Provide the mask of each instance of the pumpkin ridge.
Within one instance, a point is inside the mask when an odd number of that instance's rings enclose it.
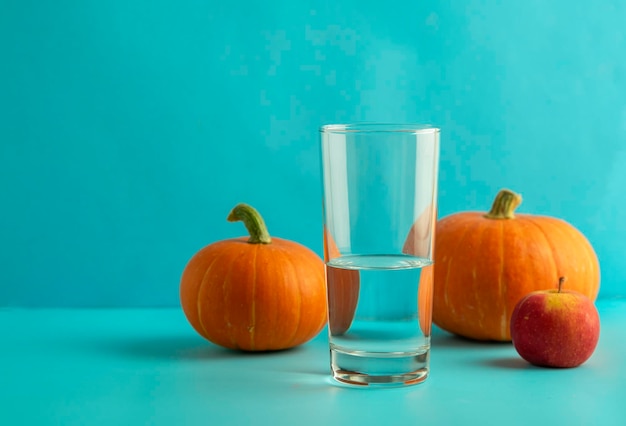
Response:
[[[199,285],[197,289],[197,294],[200,294],[203,288],[207,281],[208,275],[211,270],[221,256],[221,252],[220,255],[213,257],[206,269],[203,275]],[[200,302],[198,297],[196,299],[196,313],[198,320],[198,324],[200,327],[204,336],[208,337],[208,333],[202,321],[202,311]]]
[[[229,304],[226,297],[230,295],[233,292],[226,292],[227,285],[231,285],[231,276],[235,270],[235,266],[238,260],[247,256],[246,250],[245,249],[240,252],[238,256],[231,260],[228,271],[224,276],[224,280],[222,284],[222,294],[224,297],[222,303],[228,308],[224,310],[225,315],[223,320],[230,325]],[[240,337],[238,334],[234,335],[233,333],[227,333],[232,344],[234,348],[242,350],[243,348],[240,341]],[[247,242],[244,244],[248,244]]]
[[[322,261],[322,268],[317,268],[319,277],[325,285],[323,287],[320,291],[322,293],[319,296],[324,303],[324,315],[321,315],[318,321],[314,325],[312,333],[314,333],[314,336],[320,333],[322,329],[326,326],[328,319],[327,296],[327,292],[325,278],[325,265]],[[313,267],[317,263],[315,258],[311,257],[309,260],[310,263]],[[318,256],[314,251],[313,253],[317,258]]]
[[[588,261],[585,269],[589,271],[590,280],[588,282],[588,293],[593,302],[597,299],[601,283],[601,269],[600,271],[599,261],[591,243],[587,237],[581,232],[578,234],[585,243],[583,245],[587,253],[586,260]],[[591,284],[593,282],[597,284],[595,286]]]
[[[307,319],[306,324],[306,334],[310,339],[317,335],[324,327],[327,323],[328,318],[326,285],[324,285],[323,289],[319,289],[321,294],[313,293],[308,296],[311,297],[320,298],[324,304],[324,315],[320,315],[319,319],[312,316],[310,311],[307,317],[302,318]],[[318,255],[307,247],[305,247],[306,251],[300,254],[301,258],[307,262],[312,268],[318,271],[318,275],[322,282],[325,282],[325,268],[322,261],[322,267],[320,268],[316,267],[317,263]],[[305,343],[303,337],[300,337],[300,341],[298,344]],[[308,285],[306,287],[310,290],[315,288]],[[302,316],[302,308],[300,311]]]
[[[491,219],[486,220],[481,220],[476,222],[473,226],[471,236],[472,242],[475,246],[474,250],[472,251],[473,255],[479,255],[481,252],[481,246],[486,238],[484,238],[491,228]],[[478,324],[482,327],[484,316],[484,310],[479,308],[479,307],[483,301],[479,297],[479,292],[477,288],[481,283],[480,277],[478,277],[473,272],[471,283],[471,294],[473,298],[475,307],[479,312],[481,316]],[[464,303],[463,309],[467,308],[467,303]]]
[[[575,244],[576,246],[583,247],[587,255],[585,258],[587,268],[583,268],[587,271],[588,279],[577,281],[576,290],[588,296],[594,301],[599,290],[600,275],[599,266],[597,262],[597,256],[591,244],[584,234],[572,225],[562,219],[551,217],[536,216],[536,218],[549,221],[550,225],[558,229],[559,237],[570,244]],[[556,252],[551,240],[547,238],[552,252],[555,264],[555,269],[558,276],[564,272],[559,270],[560,265],[557,260]],[[585,283],[585,287],[580,287],[580,283]]]
[[[253,265],[252,269],[253,271],[252,287],[251,310],[250,314],[252,323],[249,329],[250,343],[251,350],[254,351],[255,349],[256,318],[256,307],[257,273],[257,266],[258,252],[260,245],[255,243],[253,251],[254,255],[252,263]]]
[[[573,239],[577,245],[584,247],[588,255],[585,257],[587,261],[587,268],[584,269],[588,272],[588,280],[586,280],[587,285],[585,289],[580,289],[581,292],[585,293],[594,301],[597,299],[601,283],[601,273],[599,261],[591,243],[587,237],[580,231],[575,227],[575,233],[570,232],[566,234],[571,238],[575,235]],[[569,224],[561,220],[559,228],[564,230]]]
[[[197,294],[200,295],[207,282],[211,271],[214,265],[216,265],[221,258],[225,257],[228,252],[227,248],[221,251],[218,255],[213,258],[210,265],[207,269],[204,274],[200,285],[198,288]],[[204,332],[205,337],[209,338],[210,333],[208,333],[207,329],[202,319],[202,301],[200,297],[197,297],[196,304],[196,308],[198,315],[199,324]],[[231,337],[230,339],[232,344],[235,345]]]
[[[443,300],[446,311],[449,307],[449,304],[447,288],[450,274],[452,260],[454,259],[454,256],[449,256],[447,260],[447,266],[445,276],[442,287],[442,291],[444,296]],[[467,232],[467,227],[461,236],[457,240],[457,244],[453,253],[456,254],[456,251],[460,245],[461,241]],[[433,305],[433,313],[435,311]]]
[[[328,320],[327,295],[326,285],[325,284],[321,291],[321,298],[324,302],[324,315],[320,317],[319,322],[315,325],[314,330],[315,335],[319,334],[326,325]],[[318,269],[319,273],[320,279],[325,283],[325,266],[322,266],[323,267]],[[313,261],[312,257],[310,261],[313,265]],[[325,264],[322,262],[323,265]]]
[[[449,280],[450,274],[452,267],[452,260],[456,258],[456,256],[461,249],[463,241],[473,228],[475,224],[470,220],[464,220],[467,219],[473,219],[474,215],[462,217],[461,223],[465,225],[463,233],[456,241],[454,250],[448,259],[445,279],[442,287],[442,291],[444,296],[443,302],[444,301],[445,310],[449,310],[451,308],[451,304],[448,296],[449,292],[446,290],[449,284]],[[434,305],[433,307],[433,313],[435,313]],[[452,309],[453,313],[454,311],[453,307]],[[436,265],[435,268],[436,271]]]
[[[529,223],[530,223],[536,227],[544,237],[545,240],[550,249],[551,259],[552,257],[552,263],[554,266],[554,270],[558,276],[560,274],[559,267],[557,260],[554,254],[556,249],[556,248],[553,242],[540,224],[535,221],[536,218],[542,219],[542,216],[536,216],[534,217],[529,215],[522,217]]]
[[[273,296],[274,306],[271,310],[273,314],[272,318],[267,317],[267,322],[271,324],[270,328],[264,337],[265,345],[265,350],[273,350],[283,344],[275,339],[277,334],[272,332],[271,328],[276,328],[280,325],[281,318],[277,313],[281,310],[276,306],[280,306],[281,301],[280,294],[283,290],[283,288],[279,289],[277,288],[279,283],[284,287],[289,287],[286,283],[283,273],[280,283],[277,279],[272,280],[272,288],[270,292]],[[264,247],[264,256],[267,257],[272,258],[274,262],[279,262],[279,258],[282,253],[282,247],[284,244],[284,240],[277,238],[273,238],[273,242],[271,246],[269,245]],[[264,274],[268,274],[266,269],[261,268]],[[274,266],[268,263],[265,268],[272,267]],[[273,272],[268,276],[274,276]],[[267,299],[264,303],[268,304]]]
[[[584,245],[587,253],[586,260],[585,270],[589,271],[588,273],[591,278],[588,282],[587,289],[588,287],[588,293],[594,302],[597,298],[598,294],[601,283],[601,272],[599,267],[599,263],[597,259],[597,254],[593,251],[593,247],[590,242],[585,235],[581,232],[580,234],[587,244]],[[596,282],[598,286],[594,289],[590,282]],[[594,265],[594,258],[596,263]]]
[[[298,308],[296,311],[298,315],[297,322],[295,319],[294,321],[297,325],[294,330],[293,334],[285,341],[289,342],[289,345],[292,345],[294,341],[299,336],[299,332],[302,325],[302,286],[301,281],[298,276],[298,271],[290,256],[283,256],[286,260],[291,266],[293,272],[293,278],[297,283],[298,292],[296,292],[298,296]],[[299,255],[299,260],[302,261],[302,260],[309,261],[304,256],[300,257]]]
[[[501,261],[500,272],[498,276],[498,281],[499,289],[501,297],[505,300],[508,295],[508,286],[504,286],[504,275],[506,258],[505,253],[504,228],[504,221],[500,221],[500,227],[499,225],[500,234],[498,240],[500,243],[500,257]],[[504,304],[503,309],[503,316],[501,319],[501,336],[505,336],[509,333],[506,328],[507,322],[508,322],[509,314],[506,304]],[[514,219],[515,220],[519,220],[519,216]]]

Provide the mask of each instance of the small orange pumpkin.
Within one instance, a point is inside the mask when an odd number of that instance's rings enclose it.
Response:
[[[328,299],[328,321],[331,335],[340,335],[345,333],[350,327],[354,319],[358,302],[360,289],[360,274],[358,270],[354,270],[333,268],[326,267],[326,272]],[[331,235],[325,228],[324,231],[324,254],[326,261],[340,257],[340,253]]]
[[[213,343],[227,348],[248,351],[265,351],[286,349],[302,344],[316,336],[326,324],[327,314],[323,262],[315,253],[303,245],[287,240],[270,237],[262,218],[256,210],[245,204],[238,204],[227,217],[229,221],[243,221],[250,234],[249,238],[244,237],[220,241],[206,246],[193,256],[183,271],[180,286],[180,296],[182,308],[189,322],[198,333]]]
[[[524,296],[533,291],[549,289],[558,277],[566,276],[570,289],[584,294],[592,300],[596,299],[600,284],[600,270],[597,257],[591,245],[582,233],[565,221],[552,217],[513,213],[521,202],[521,196],[509,190],[502,190],[498,194],[489,213],[463,212],[447,216],[437,223],[436,240],[433,309],[433,322],[444,330],[466,337],[478,340],[510,341],[510,317],[517,302]]]

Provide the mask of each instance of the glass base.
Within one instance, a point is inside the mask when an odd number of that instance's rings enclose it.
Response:
[[[350,351],[331,347],[331,367],[334,380],[344,384],[362,386],[401,386],[418,384],[423,382],[427,379],[429,372],[429,350],[418,352],[397,352],[389,353]]]

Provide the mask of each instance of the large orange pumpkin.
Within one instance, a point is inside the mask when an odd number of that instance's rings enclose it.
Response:
[[[581,232],[563,220],[552,217],[513,213],[521,202],[521,196],[508,190],[502,190],[498,194],[489,213],[463,212],[451,215],[440,220],[437,225],[434,278],[433,322],[444,330],[466,337],[479,340],[510,341],[510,317],[517,302],[524,296],[533,291],[553,288],[559,277],[566,277],[570,289],[584,294],[592,300],[596,300],[600,283],[600,271],[597,257],[590,243]]]
[[[249,238],[244,237],[216,242],[205,247],[193,256],[185,268],[181,278],[180,289],[181,304],[188,321],[198,333],[210,341],[227,348],[249,351],[263,351],[287,349],[302,344],[317,335],[326,324],[327,314],[323,262],[314,252],[302,245],[288,240],[270,237],[263,220],[256,210],[246,204],[238,204],[227,217],[229,221],[242,220],[250,234]]]

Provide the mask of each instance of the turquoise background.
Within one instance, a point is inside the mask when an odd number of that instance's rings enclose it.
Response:
[[[441,127],[440,215],[471,209],[486,210],[500,187],[509,187],[525,196],[520,211],[561,217],[580,229],[594,245],[602,266],[601,298],[624,297],[626,237],[624,186],[626,182],[626,3],[617,0],[575,3],[563,0],[512,2],[479,0],[394,2],[332,1],[136,1],[0,0],[0,306],[177,306],[178,280],[187,260],[201,247],[214,241],[244,234],[243,225],[225,222],[226,215],[237,202],[244,201],[260,209],[273,235],[296,240],[321,253],[321,191],[318,125],[334,122],[375,121],[429,122]]]

